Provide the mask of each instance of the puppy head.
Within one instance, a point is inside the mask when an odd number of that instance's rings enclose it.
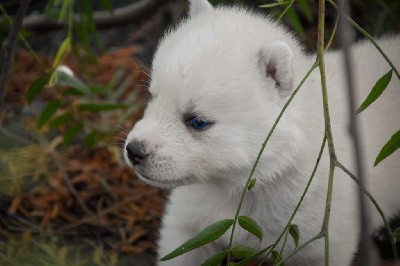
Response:
[[[292,88],[292,73],[291,69],[292,53],[286,42],[298,45],[275,24],[261,17],[240,9],[213,8],[202,0],[193,0],[190,12],[191,18],[185,21],[175,30],[168,33],[161,42],[154,58],[149,90],[153,97],[148,104],[143,117],[134,127],[126,139],[125,150],[126,161],[133,166],[141,179],[150,184],[162,187],[171,187],[198,182],[218,182],[242,186],[254,162],[266,134],[271,127]],[[289,138],[300,135],[282,121],[283,126],[278,128],[269,145],[269,151],[263,155],[258,173],[266,180],[272,179],[287,166],[291,157],[284,152],[291,150]],[[277,42],[274,37],[282,38]]]

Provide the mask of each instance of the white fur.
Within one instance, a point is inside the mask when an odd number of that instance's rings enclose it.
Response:
[[[126,143],[135,140],[144,141],[149,157],[146,166],[136,166],[136,170],[144,181],[157,186],[173,188],[163,222],[159,244],[159,255],[164,256],[207,226],[219,220],[233,217],[239,201],[239,197],[262,142],[288,97],[314,62],[316,56],[304,54],[299,44],[287,30],[269,19],[240,8],[213,8],[204,0],[191,0],[191,16],[163,38],[154,57],[150,90],[153,97],[147,107],[143,119],[138,122],[128,136]],[[255,173],[257,184],[245,197],[242,213],[250,216],[261,225],[265,236],[261,243],[253,236],[239,228],[234,236],[234,243],[261,248],[273,243],[282,230],[299,199],[314,165],[323,136],[324,128],[319,71],[315,70],[287,110],[266,148]],[[400,152],[396,152],[376,167],[372,167],[374,159],[385,142],[399,129],[400,84],[394,74],[390,85],[381,97],[360,115],[369,184],[369,188],[388,216],[400,211],[400,166]],[[340,170],[336,168],[330,227],[330,265],[349,265],[358,244],[358,215],[354,182]],[[333,133],[338,159],[352,169],[352,146],[348,134],[347,100],[341,56],[340,52],[329,52],[325,59]],[[293,222],[299,226],[302,243],[320,231],[323,217],[329,165],[328,153],[326,148],[317,174]],[[391,68],[376,50],[365,41],[353,46],[352,52],[355,60],[354,73],[357,85],[358,105],[365,98],[375,82]],[[159,265],[197,265],[216,252],[227,247],[228,233],[220,239],[206,246]],[[315,242],[288,261],[288,265],[321,265],[323,261],[323,240]],[[381,39],[379,43],[398,68],[400,68],[400,37]],[[184,117],[188,113],[193,113],[214,122],[210,128],[198,133],[188,126]],[[266,66],[270,63],[277,67],[275,77],[266,75]],[[373,208],[373,225],[380,226],[381,220]],[[288,240],[284,252],[286,256],[294,247],[293,241]]]

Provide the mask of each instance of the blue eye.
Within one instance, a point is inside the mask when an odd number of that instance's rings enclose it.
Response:
[[[210,122],[199,117],[193,117],[188,120],[188,121],[191,127],[197,130],[203,130],[210,126],[211,122]]]

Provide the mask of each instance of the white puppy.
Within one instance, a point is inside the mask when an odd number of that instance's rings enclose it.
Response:
[[[161,42],[154,58],[149,92],[153,95],[142,118],[127,136],[125,156],[142,180],[152,185],[173,189],[164,219],[159,244],[159,255],[164,256],[207,226],[219,220],[233,218],[246,180],[267,133],[291,93],[315,61],[315,55],[305,55],[295,38],[284,28],[268,18],[241,8],[214,8],[205,0],[192,0],[189,17],[176,28],[168,32]],[[260,249],[273,243],[281,232],[299,200],[314,166],[324,133],[324,126],[319,71],[314,71],[283,116],[267,146],[255,173],[256,185],[246,196],[241,213],[250,216],[260,224],[265,236],[262,242],[239,227],[234,237],[234,244],[241,244]],[[389,218],[400,212],[400,152],[396,152],[374,169],[373,162],[380,149],[400,127],[399,109],[400,103],[400,81],[393,75],[390,85],[381,97],[371,106],[359,115],[361,119],[369,188]],[[358,247],[358,222],[357,197],[354,182],[340,170],[336,168],[330,226],[330,265],[349,265]],[[326,54],[325,61],[334,140],[339,161],[352,169],[353,147],[348,135],[347,99],[341,55],[338,51]],[[328,153],[326,149],[319,168],[307,195],[294,220],[300,231],[301,243],[320,232],[324,213],[329,165]],[[376,50],[369,43],[361,42],[352,48],[355,60],[354,71],[359,104],[364,99],[375,83],[390,67]],[[228,246],[229,234],[227,234],[213,243],[160,265],[198,265],[205,259]],[[324,257],[323,239],[311,244],[287,262],[291,265],[321,265]],[[400,70],[400,37],[382,39],[379,44]],[[288,240],[284,252],[287,256],[294,248],[293,241]],[[377,227],[383,224],[374,209],[373,225]]]

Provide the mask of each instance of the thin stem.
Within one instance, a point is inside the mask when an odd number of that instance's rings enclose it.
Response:
[[[307,246],[311,243],[323,237],[324,237],[324,232],[320,232],[320,233],[316,235],[310,239],[299,246],[291,253],[278,264],[276,265],[278,266],[282,264],[287,260],[293,256],[301,250]]]
[[[360,33],[372,43],[381,54],[387,62],[391,67],[395,73],[399,80],[400,80],[400,74],[392,62],[380,47],[376,42],[372,36],[361,27],[352,19],[347,15],[345,13],[344,16]],[[328,2],[336,8],[338,8],[338,7],[334,2],[333,0],[327,0]]]
[[[250,182],[254,174],[256,168],[258,164],[265,147],[281,118],[289,105],[301,87],[312,72],[318,65],[316,61],[304,77],[288,99],[285,104],[275,121],[272,127],[263,143],[261,148],[258,154],[255,162],[252,168],[241,195],[238,207],[235,216],[230,237],[228,249],[230,251],[232,247],[233,239],[234,234],[240,211],[243,203],[244,197],[248,188]],[[230,252],[227,258],[228,265],[230,261]]]
[[[363,193],[367,196],[379,213],[385,225],[387,231],[390,237],[391,241],[392,248],[395,259],[396,261],[398,258],[398,254],[396,246],[396,237],[393,232],[385,216],[383,211],[375,199],[370,192],[363,187],[360,186],[359,180],[354,174],[338,161],[335,161],[335,166],[341,169],[354,181],[363,189]]]
[[[270,245],[249,257],[237,263],[235,263],[231,266],[243,266],[248,265],[248,263],[252,262],[263,254],[269,250],[273,249],[274,245]]]
[[[325,52],[329,49],[332,43],[335,36],[338,24],[339,19],[339,15],[337,15],[335,21],[334,27],[332,31],[331,35],[328,41],[328,42],[325,47]]]
[[[320,74],[321,78],[321,84],[323,105],[325,128],[325,135],[327,139],[329,151],[330,165],[329,170],[328,187],[327,191],[324,218],[322,228],[322,232],[324,233],[325,243],[325,265],[329,265],[329,225],[331,205],[332,199],[333,188],[334,168],[335,170],[334,162],[336,158],[330,120],[328,97],[326,78],[325,66],[324,59],[324,40],[325,10],[325,0],[319,0],[319,4],[318,29],[317,52],[317,59],[319,63]]]
[[[315,175],[317,169],[319,165],[321,157],[322,157],[323,151],[326,144],[326,137],[324,134],[324,136],[319,153],[315,164],[314,167],[304,191],[297,205],[287,223],[285,227],[273,245],[274,249],[283,236],[285,232],[286,231],[287,231],[293,220],[299,208],[303,201],[305,196],[308,191],[309,188]],[[269,255],[272,251],[271,251],[265,256],[268,257]]]
[[[329,226],[330,214],[332,198],[333,186],[334,170],[335,168],[333,163],[332,162],[332,158],[331,160],[329,172],[328,187],[326,201],[325,211],[322,229],[323,233],[324,231],[325,243],[325,265],[329,265]]]
[[[289,2],[287,6],[284,10],[279,16],[277,19],[279,22],[287,12],[289,9],[293,4],[295,0],[293,0]]]
[[[283,235],[285,236],[284,239],[282,246],[280,250],[280,254],[282,254],[283,251],[286,244],[288,238],[289,230],[286,230],[285,234]]]
[[[34,51],[33,49],[25,38],[22,34],[19,34],[19,37],[22,42],[26,48],[32,56],[35,61],[39,66],[43,72],[47,73],[49,72],[45,65],[44,65],[42,61],[39,57]]]
[[[279,6],[282,6],[288,4],[294,0],[287,0],[289,1],[279,2],[273,3],[260,5],[259,7],[262,8],[271,8]]]
[[[330,157],[332,159],[336,159],[332,134],[331,127],[329,110],[328,95],[326,82],[326,78],[324,58],[324,51],[325,53],[324,44],[324,34],[325,4],[325,0],[319,0],[319,13],[318,28],[318,32],[317,61],[319,62],[319,66],[321,79],[321,85],[322,91],[323,105],[325,128],[325,134],[327,139]]]

